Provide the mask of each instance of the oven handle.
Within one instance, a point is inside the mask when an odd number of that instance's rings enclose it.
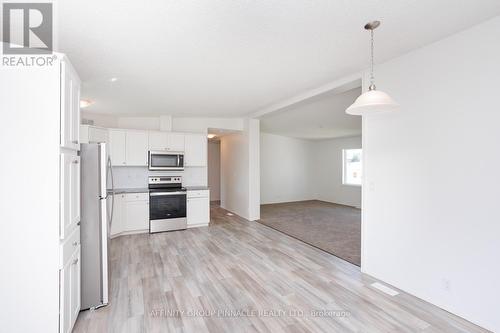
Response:
[[[186,192],[184,191],[179,191],[177,192],[156,192],[150,193],[150,196],[160,196],[173,195],[177,195],[181,194],[186,195]]]

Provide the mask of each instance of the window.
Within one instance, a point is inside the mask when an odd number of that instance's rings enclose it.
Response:
[[[354,185],[361,186],[362,182],[362,149],[343,149],[343,184],[348,185]]]

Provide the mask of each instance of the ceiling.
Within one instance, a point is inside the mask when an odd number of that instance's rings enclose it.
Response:
[[[255,112],[269,105],[368,67],[369,35],[362,28],[367,21],[379,18],[383,22],[376,34],[376,62],[384,61],[476,24],[500,13],[500,1],[496,0],[285,0],[150,0],[146,2],[134,0],[67,0],[57,2],[58,50],[67,54],[83,80],[82,98],[95,101],[86,111],[139,116],[169,114],[181,116],[241,116]],[[115,82],[109,82],[114,77],[119,79]]]
[[[361,94],[361,88],[355,88],[343,93],[326,95],[294,105],[294,106],[266,115],[261,118],[261,131],[263,132],[304,139],[320,139],[335,138],[361,135],[361,117],[349,115],[345,113],[346,108],[353,103],[356,98]]]

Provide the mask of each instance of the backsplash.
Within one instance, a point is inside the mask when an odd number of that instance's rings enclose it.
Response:
[[[207,167],[189,167],[182,171],[149,171],[147,167],[135,167],[125,166],[127,167],[115,166],[113,169],[114,188],[146,188],[148,185],[148,176],[153,175],[170,175],[174,176],[179,175],[183,177],[183,186],[207,186]],[[107,187],[111,189],[111,183],[109,177]]]

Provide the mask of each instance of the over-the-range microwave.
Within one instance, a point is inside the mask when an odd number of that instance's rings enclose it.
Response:
[[[184,170],[184,152],[155,151],[149,151],[148,158],[148,166],[149,170],[156,171],[169,170],[176,171],[180,171]]]

